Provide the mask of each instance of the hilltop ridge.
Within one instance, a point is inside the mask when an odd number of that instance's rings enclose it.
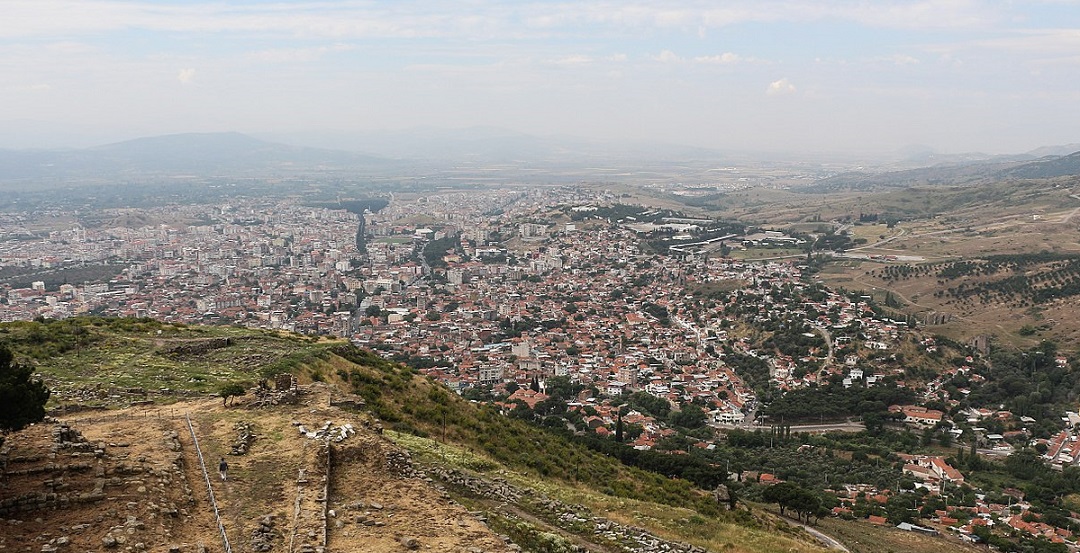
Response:
[[[16,521],[2,543],[14,549],[221,551],[224,547],[210,501],[204,464],[232,549],[247,551],[596,551],[627,552],[731,550],[820,552],[812,537],[763,513],[720,512],[712,495],[685,482],[633,469],[531,426],[461,399],[440,385],[346,343],[230,328],[181,327],[148,321],[118,320],[89,324],[77,343],[58,325],[26,323],[0,328],[3,337],[23,359],[33,359],[57,393],[51,406],[55,417],[11,436],[5,446],[5,517]],[[247,382],[250,392],[227,406],[213,391],[226,382]],[[262,378],[290,384],[278,392],[252,385]],[[218,480],[215,468],[219,456],[229,461],[228,481]],[[595,482],[608,482],[607,491],[597,491]],[[170,387],[150,389],[153,381]]]
[[[220,551],[224,546],[213,512],[217,510],[233,549],[243,551],[319,551],[333,541],[333,549],[355,551],[398,551],[404,547],[446,551],[466,550],[509,551],[505,543],[473,515],[416,476],[405,453],[374,431],[366,417],[328,406],[329,388],[306,387],[298,404],[267,410],[226,409],[214,399],[187,401],[168,406],[138,406],[117,411],[86,413],[35,427],[13,436],[6,449],[6,491],[0,510],[7,519],[22,521],[8,529],[2,543],[12,549],[36,547],[45,552],[61,546],[84,550],[125,550]],[[188,419],[194,428],[215,495],[212,502]],[[228,480],[222,482],[215,473],[219,456],[228,459]],[[333,441],[323,440],[322,434],[331,430],[342,432]],[[247,443],[242,454],[235,454],[237,443]],[[305,434],[306,427],[323,429]]]

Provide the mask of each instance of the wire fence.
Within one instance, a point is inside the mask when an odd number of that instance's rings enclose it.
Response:
[[[214,513],[217,525],[222,537],[224,549],[225,553],[232,553],[232,551],[214,494],[209,474],[206,468],[206,464],[189,415],[184,415],[195,446],[196,453],[201,467],[208,490],[209,497]]]
[[[61,422],[72,424],[88,424],[143,420],[168,420],[183,419],[186,415],[179,413],[174,409],[144,409],[142,410],[130,410],[123,412],[110,412],[88,411],[69,413],[61,413],[53,416]]]
[[[326,468],[324,484],[322,495],[322,545],[325,551],[328,547],[328,532],[329,518],[328,514],[330,499],[329,494],[331,481],[332,459],[332,446],[328,439],[325,445],[326,453]]]

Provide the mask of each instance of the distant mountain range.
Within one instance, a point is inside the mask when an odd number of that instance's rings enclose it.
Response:
[[[664,170],[687,164],[698,169],[758,162],[788,164],[811,162],[806,156],[740,153],[673,144],[619,141],[599,142],[567,137],[540,137],[493,127],[477,127],[457,130],[429,129],[372,132],[263,135],[256,137],[235,132],[178,134],[141,138],[80,149],[0,149],[0,181],[134,178],[149,176],[271,176],[319,173],[342,173],[380,175],[427,174],[429,170],[513,168],[528,176],[538,170],[574,169],[562,176],[573,179],[588,178],[600,168]],[[924,147],[914,147],[905,153],[905,160],[891,167],[918,167],[899,171],[851,172],[833,176],[808,189],[821,191],[940,184],[974,183],[987,178],[1040,178],[1080,173],[1079,144],[1049,147],[1014,156],[987,156],[983,154],[939,155]]]
[[[1050,178],[1072,175],[1080,175],[1080,151],[1076,151],[1068,155],[1058,156],[1049,156],[1034,162],[1023,164],[1001,171],[1000,174],[1005,177],[1025,179]]]
[[[383,170],[398,164],[392,160],[345,151],[291,146],[262,140],[238,133],[191,133],[142,138],[89,148],[58,150],[0,150],[0,179],[15,180],[38,178],[65,178],[78,176],[109,177],[153,174],[166,175],[202,175],[257,173],[263,175],[310,171]]]
[[[1013,179],[1033,179],[1052,178],[1080,174],[1080,145],[1073,144],[1066,147],[1041,148],[1030,153],[1013,156],[996,156],[986,159],[947,163],[899,171],[877,172],[846,172],[819,181],[812,186],[800,189],[805,192],[829,192],[847,190],[869,190],[883,188],[938,185],[973,185],[992,180]],[[1034,154],[1076,147],[1075,151],[1066,155],[1047,155],[1036,158]]]
[[[423,160],[435,162],[500,164],[507,163],[542,163],[555,165],[615,161],[666,161],[747,159],[747,155],[699,147],[659,142],[599,141],[567,136],[538,136],[496,127],[474,127],[459,129],[421,128],[403,130],[269,134],[257,136],[270,140],[311,146],[364,152],[389,158]]]
[[[642,166],[692,160],[709,163],[731,162],[748,158],[707,149],[667,144],[623,143],[605,144],[564,137],[539,137],[496,128],[479,127],[453,131],[433,129],[364,133],[331,133],[252,136],[238,133],[188,133],[141,138],[81,149],[0,149],[0,180],[56,179],[159,175],[270,175],[307,172],[337,172],[401,174],[434,168],[476,167],[505,165],[526,168],[541,165],[551,168],[572,166],[580,168],[601,164],[616,166],[631,164]],[[289,145],[284,142],[308,144],[304,146]]]

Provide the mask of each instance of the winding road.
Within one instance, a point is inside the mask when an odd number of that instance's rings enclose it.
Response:
[[[806,531],[828,548],[849,553],[851,553],[849,549],[840,542],[834,538],[825,534],[809,525],[785,516],[780,516],[789,524],[800,527]]]

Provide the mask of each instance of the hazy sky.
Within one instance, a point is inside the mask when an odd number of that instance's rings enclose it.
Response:
[[[200,1],[0,0],[0,120],[8,133],[25,124],[28,133],[42,122],[83,135],[122,137],[195,131],[273,132],[495,126],[541,135],[558,134],[600,139],[647,139],[744,150],[885,150],[922,143],[946,151],[1017,152],[1043,145],[1080,142],[1080,0],[942,1],[831,0],[749,1],[380,1]]]

